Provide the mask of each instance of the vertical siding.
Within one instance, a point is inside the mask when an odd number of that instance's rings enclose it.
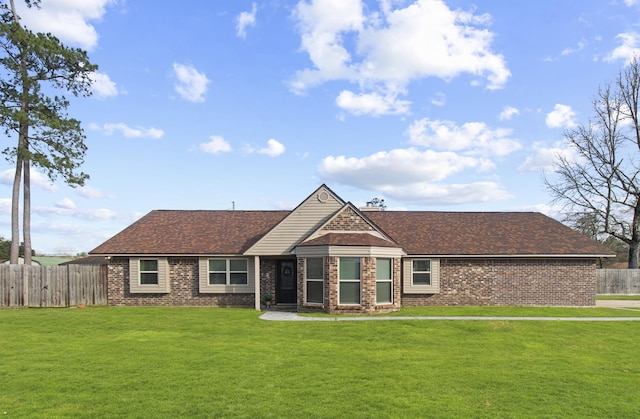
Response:
[[[167,293],[170,291],[169,282],[169,267],[166,257],[156,257],[151,256],[144,258],[131,258],[129,262],[130,264],[130,293]],[[139,285],[139,259],[158,259],[158,285]]]
[[[255,269],[255,262],[254,258],[240,258],[247,260],[247,285],[209,285],[209,270],[208,261],[211,259],[238,259],[238,257],[201,257],[198,262],[199,284],[199,293],[255,293],[255,280],[256,276]]]
[[[440,259],[426,258],[407,258],[403,259],[403,293],[416,294],[431,294],[438,293],[440,289]],[[431,286],[412,286],[412,263],[414,259],[429,259],[431,262]]]
[[[319,227],[344,205],[341,201],[325,188],[320,188],[310,196],[302,203],[278,225],[268,233],[250,249],[245,253],[251,255],[289,255],[294,246]],[[317,196],[325,192],[328,199],[321,201]]]

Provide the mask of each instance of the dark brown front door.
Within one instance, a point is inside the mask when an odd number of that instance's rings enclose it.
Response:
[[[297,290],[296,261],[286,261],[278,261],[278,267],[276,285],[276,304],[295,304],[297,299],[296,298]]]

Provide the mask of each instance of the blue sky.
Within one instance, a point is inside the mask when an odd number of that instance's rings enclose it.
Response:
[[[322,182],[359,207],[374,197],[383,198],[389,210],[536,211],[559,217],[542,182],[543,170],[550,174],[554,154],[572,155],[563,140],[563,132],[591,118],[591,102],[599,86],[612,81],[634,53],[640,52],[640,0],[475,1],[459,0],[346,0],[258,1],[42,0],[42,10],[20,10],[24,23],[34,31],[52,32],[68,45],[86,49],[100,70],[94,75],[94,96],[74,99],[68,113],[83,122],[88,152],[83,169],[91,177],[84,188],[72,188],[34,173],[32,189],[32,233],[34,250],[46,254],[87,252],[152,209],[293,209]],[[0,165],[0,234],[10,238],[10,201],[13,164],[3,161]]]

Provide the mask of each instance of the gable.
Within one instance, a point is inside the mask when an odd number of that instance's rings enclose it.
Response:
[[[250,255],[290,255],[294,247],[305,239],[322,225],[344,206],[345,202],[326,186],[322,185],[307,198],[277,225],[256,242],[245,254]]]

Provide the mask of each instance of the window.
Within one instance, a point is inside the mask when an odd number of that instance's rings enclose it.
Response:
[[[339,259],[339,304],[361,304],[361,258],[352,258],[344,257]]]
[[[306,258],[306,303],[316,303],[323,304],[323,283],[324,279],[323,258]]]
[[[431,285],[431,261],[428,259],[419,259],[413,260],[412,279],[412,285]]]
[[[247,259],[209,259],[209,285],[248,285],[248,276]]]
[[[158,260],[156,259],[139,259],[139,285],[158,285],[159,281]]]
[[[382,258],[376,258],[376,303],[379,304],[392,303],[393,276],[392,259]]]

